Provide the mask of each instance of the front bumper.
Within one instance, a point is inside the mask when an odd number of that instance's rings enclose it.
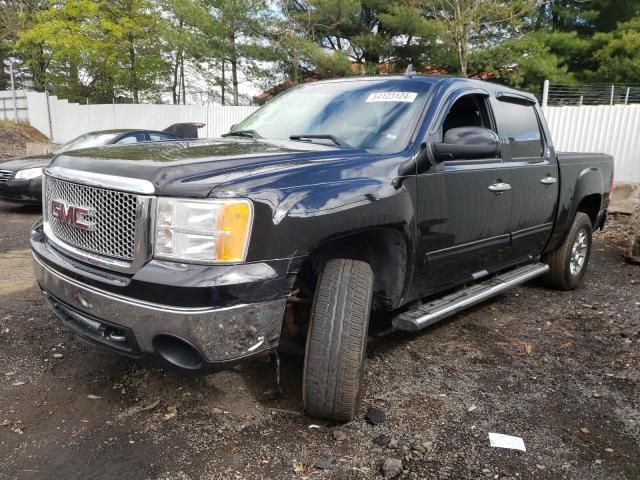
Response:
[[[0,201],[30,205],[39,205],[42,201],[42,177],[38,177],[33,179],[27,180],[15,179],[15,176],[4,183],[0,183]]]
[[[47,242],[37,225],[31,236],[36,278],[53,313],[71,330],[83,340],[133,358],[190,373],[208,373],[257,355],[262,355],[277,348],[281,329],[286,300],[286,295],[261,301],[236,303],[226,306],[217,305],[213,307],[160,304],[114,292],[110,283],[110,290],[96,286],[97,269],[86,272],[86,281],[65,268],[63,255]],[[263,280],[254,279],[253,285],[245,286],[259,292]],[[103,272],[105,280],[109,280],[109,272]],[[122,292],[130,291],[123,287]]]

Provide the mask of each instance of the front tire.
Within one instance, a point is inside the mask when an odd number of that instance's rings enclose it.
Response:
[[[545,277],[546,284],[560,290],[573,290],[580,284],[586,272],[592,245],[592,225],[589,216],[579,211],[575,217],[571,228],[560,247],[546,256],[544,260],[551,268]]]
[[[303,401],[305,410],[310,416],[341,422],[352,421],[356,416],[360,406],[366,346],[373,291],[373,273],[369,264],[358,260],[342,259],[335,259],[327,262],[318,280],[315,292],[305,354],[303,386]]]

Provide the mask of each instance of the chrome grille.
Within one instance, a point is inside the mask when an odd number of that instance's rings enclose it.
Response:
[[[14,172],[9,170],[0,170],[0,184],[5,183],[7,183],[10,178],[14,175]]]
[[[45,180],[45,186],[46,208],[45,215],[51,231],[56,238],[72,246],[100,255],[128,261],[134,261],[136,222],[136,214],[138,203],[138,196],[134,194],[83,185],[70,182],[47,176]],[[87,231],[53,217],[51,213],[52,200],[60,201],[67,205],[79,206],[90,209],[93,213],[83,219],[94,224],[94,228]]]

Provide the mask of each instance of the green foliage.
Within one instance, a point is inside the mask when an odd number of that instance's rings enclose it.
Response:
[[[503,42],[493,47],[482,50],[474,56],[472,66],[475,71],[493,72],[495,81],[530,90],[538,90],[546,78],[554,83],[573,83],[577,80],[570,66],[588,57],[591,43],[583,39],[579,38],[576,32],[558,32],[538,31]]]
[[[487,47],[493,45],[502,38],[509,38],[515,34],[522,23],[525,15],[532,7],[534,3],[529,0],[422,0],[422,6],[424,15],[439,33],[439,38],[446,47],[454,53],[457,60],[456,71],[463,76],[467,76],[469,62],[473,52],[473,47],[478,48]]]
[[[386,9],[379,14],[381,30],[391,39],[392,48],[390,59],[398,71],[404,71],[409,64],[413,64],[414,68],[418,69],[438,62],[439,56],[436,52],[439,50],[436,43],[438,38],[438,29],[423,16],[417,2],[404,2],[389,3]]]
[[[47,66],[39,82],[44,86],[49,85],[52,92],[73,100],[90,97],[97,101],[118,98],[129,98],[137,104],[141,91],[151,95],[159,88],[159,80],[166,72],[166,66],[156,37],[160,30],[161,18],[151,2],[146,0],[52,0],[50,8],[38,12],[31,23],[19,32],[15,49],[25,57],[31,69],[35,70],[33,62],[38,61]]]
[[[540,25],[544,25],[555,31],[576,31],[582,36],[590,37],[596,32],[608,32],[616,29],[618,24],[628,20],[640,10],[640,0],[552,0],[544,2],[539,2]]]
[[[436,40],[433,28],[429,27],[427,20],[422,16],[418,0],[394,0],[390,1],[376,0],[310,0],[303,4],[299,4],[285,11],[288,21],[296,26],[298,34],[316,42],[320,48],[342,54],[332,58],[342,65],[342,59],[346,57],[353,63],[354,67],[346,69],[344,73],[375,73],[402,70],[410,63],[417,65],[429,63],[430,57],[426,51],[432,47]]]
[[[640,0],[623,1],[617,0],[558,0],[545,3],[528,19],[530,24],[518,38],[509,39],[481,53],[478,60],[484,69],[496,73],[496,80],[538,91],[545,78],[555,83],[593,82],[633,82],[640,69],[638,22],[638,17],[631,17],[634,11],[640,12]]]
[[[103,46],[108,46],[107,58],[114,68],[113,73],[117,96],[124,96],[130,92],[134,103],[138,103],[140,92],[145,92],[151,98],[158,93],[161,79],[165,77],[169,70],[160,45],[157,40],[162,29],[162,20],[159,12],[152,0],[107,0],[99,2],[99,28]]]
[[[272,37],[276,57],[275,64],[278,71],[295,84],[310,78],[329,78],[350,75],[351,61],[343,51],[324,49],[312,40],[302,35],[297,34],[284,27]]]
[[[640,71],[640,0],[284,0],[276,3],[270,0],[0,0],[0,59],[11,57],[30,73],[36,87],[75,101],[110,102],[163,101],[168,91],[173,102],[180,103],[205,88],[207,99],[237,104],[243,100],[239,94],[244,81],[264,88],[338,76],[402,72],[410,62],[417,71],[436,70],[482,77],[538,92],[545,78],[557,83],[598,82],[636,82]],[[0,87],[6,84],[6,76],[0,75]],[[206,87],[192,85],[195,77]]]
[[[636,16],[628,22],[620,23],[616,29],[607,33],[597,33],[594,37],[595,50],[594,57],[598,65],[596,71],[588,73],[588,78],[597,81],[620,82],[636,82],[640,75],[640,16]]]

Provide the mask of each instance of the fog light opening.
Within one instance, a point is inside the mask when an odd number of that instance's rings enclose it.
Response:
[[[203,363],[203,356],[195,347],[185,340],[175,336],[167,334],[159,334],[154,337],[153,341],[153,345],[156,352],[160,357],[170,364],[177,367],[188,370],[197,370],[201,368]]]

